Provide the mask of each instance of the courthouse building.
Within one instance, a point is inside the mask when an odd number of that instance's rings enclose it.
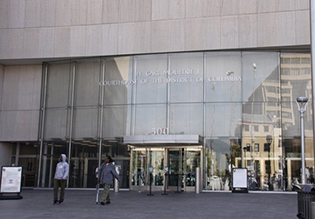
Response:
[[[293,185],[300,182],[301,156],[300,116],[295,99],[300,96],[305,96],[312,100],[312,90],[309,0],[84,0],[0,0],[0,166],[23,166],[22,187],[52,187],[55,166],[61,153],[66,154],[70,165],[68,188],[95,188],[95,169],[106,154],[112,156],[120,170],[120,188],[133,190],[147,189],[151,179],[152,190],[170,190],[194,191],[196,183],[196,168],[200,168],[201,190],[231,190],[232,168],[248,168],[248,189],[263,190],[292,191]],[[314,182],[313,110],[311,100],[305,113],[305,149],[307,182]]]

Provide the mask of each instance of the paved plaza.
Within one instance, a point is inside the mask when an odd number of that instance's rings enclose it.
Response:
[[[91,190],[74,190],[70,189],[66,190],[65,202],[60,205],[52,205],[53,194],[52,190],[46,189],[34,189],[32,190],[23,190],[21,194],[24,199],[16,200],[0,200],[0,217],[7,219],[13,218],[18,219],[30,218],[35,219],[39,219],[60,218],[64,219],[91,218],[122,219],[126,218],[143,219],[160,219],[167,218],[190,219],[209,218],[218,219],[222,218],[237,219],[251,218],[256,219],[268,219],[275,218],[292,219],[296,218],[297,210],[297,197],[296,193],[243,193],[219,192],[206,192],[198,194],[194,193],[179,193],[169,192],[168,195],[160,195],[164,192],[153,192],[154,196],[147,196],[148,192],[124,191],[117,192],[111,191],[111,204],[103,206],[95,203],[95,191]]]

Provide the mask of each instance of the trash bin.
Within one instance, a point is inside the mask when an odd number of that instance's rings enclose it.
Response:
[[[301,189],[297,191],[298,197],[297,195],[298,201],[298,212],[297,217],[301,219],[312,219],[312,210],[311,203],[315,201],[315,191],[312,191],[313,185],[311,184],[306,184],[304,185],[300,185],[300,187]]]

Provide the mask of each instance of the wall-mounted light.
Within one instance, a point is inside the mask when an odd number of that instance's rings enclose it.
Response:
[[[213,80],[211,90],[215,90],[215,82]]]
[[[227,71],[226,74],[228,76],[230,76],[234,74],[234,72],[232,71]]]
[[[255,73],[257,71],[257,67],[256,63],[253,63],[253,69]]]

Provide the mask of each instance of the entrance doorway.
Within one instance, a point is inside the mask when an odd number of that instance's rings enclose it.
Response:
[[[168,191],[195,191],[195,173],[196,167],[202,167],[202,146],[170,146],[156,147],[132,146],[130,164],[130,188],[133,190],[145,191],[149,190],[150,183],[152,191],[161,191],[165,189]],[[164,171],[167,170],[167,173]]]

